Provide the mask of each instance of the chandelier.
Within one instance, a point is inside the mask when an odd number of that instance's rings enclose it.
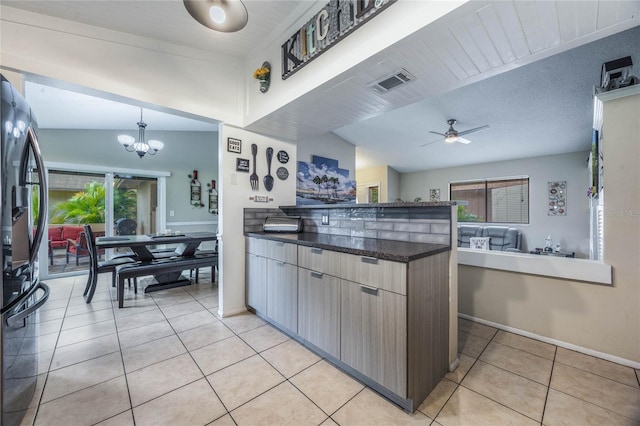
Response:
[[[235,32],[244,28],[248,21],[248,14],[245,6],[241,0],[183,0],[185,7],[191,16],[203,25],[211,29],[222,32]]]
[[[131,152],[136,152],[141,159],[146,154],[154,155],[163,148],[164,144],[163,142],[156,140],[150,140],[147,142],[145,138],[145,129],[147,125],[143,120],[143,111],[141,107],[141,116],[140,120],[137,124],[139,129],[139,133],[138,140],[131,136],[130,135],[122,134],[117,137],[120,144],[122,144],[126,151]]]

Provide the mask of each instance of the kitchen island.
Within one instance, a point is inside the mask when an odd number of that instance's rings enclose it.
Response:
[[[247,306],[257,314],[332,363],[358,379],[409,412],[413,412],[428,395],[449,369],[449,267],[450,245],[355,237],[308,232],[289,234],[246,232],[246,284]]]

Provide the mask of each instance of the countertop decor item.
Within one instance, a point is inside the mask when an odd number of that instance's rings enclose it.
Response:
[[[184,0],[185,7],[191,16],[197,21],[203,25],[213,30],[223,32],[235,32],[244,28],[248,21],[248,14],[245,6],[241,0]]]
[[[162,149],[164,145],[163,142],[156,140],[151,140],[147,142],[145,138],[145,130],[147,125],[143,120],[143,109],[140,108],[141,117],[139,122],[137,123],[139,132],[138,140],[131,136],[126,134],[122,134],[117,137],[118,141],[122,144],[126,151],[131,152],[136,152],[141,159],[146,154],[155,155],[158,151]]]
[[[261,67],[256,69],[253,74],[253,78],[258,80],[260,83],[260,92],[265,93],[269,90],[270,82],[270,77],[271,67],[269,62],[264,62]]]

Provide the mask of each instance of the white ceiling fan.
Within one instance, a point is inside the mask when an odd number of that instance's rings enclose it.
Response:
[[[467,144],[471,143],[471,141],[460,136],[465,135],[488,128],[490,126],[486,125],[462,131],[458,131],[452,126],[456,123],[456,119],[450,119],[446,121],[449,125],[449,129],[444,133],[432,131],[428,132],[444,137],[444,141],[448,143],[460,143]],[[440,141],[440,139],[421,145],[423,147]]]

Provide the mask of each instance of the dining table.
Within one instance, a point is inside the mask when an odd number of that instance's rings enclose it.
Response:
[[[96,249],[118,249],[127,248],[131,250],[139,262],[151,264],[155,262],[167,262],[176,261],[195,256],[197,248],[204,242],[217,240],[217,234],[213,232],[191,232],[187,233],[126,235],[96,237]],[[182,271],[178,272],[160,272],[153,275],[153,280],[144,287],[145,293],[192,284],[192,280],[182,277]],[[173,251],[155,250],[154,247],[166,245],[176,246]]]

